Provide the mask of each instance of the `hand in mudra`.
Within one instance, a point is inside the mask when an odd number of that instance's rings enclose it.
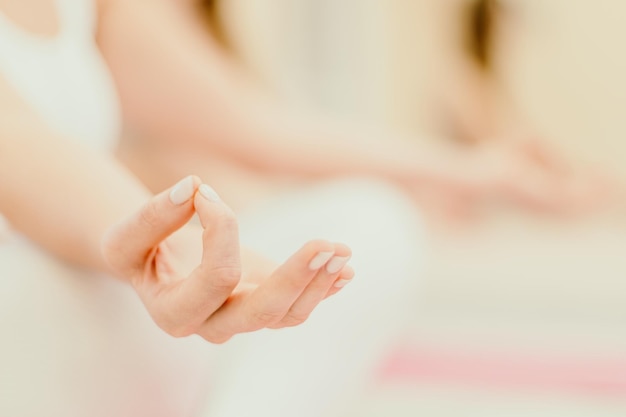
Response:
[[[439,211],[454,218],[471,218],[476,209],[490,203],[511,203],[534,212],[565,216],[582,215],[596,212],[610,205],[616,196],[615,187],[609,177],[589,169],[579,168],[541,143],[533,142],[512,142],[507,142],[487,144],[460,154],[455,165],[448,167],[438,181],[426,185],[418,181],[409,182],[410,189],[422,204],[434,212]]]
[[[353,271],[346,264],[351,254],[350,249],[344,245],[320,240],[310,241],[275,269],[256,257],[247,255],[242,259],[236,217],[211,188],[201,184],[197,177],[188,177],[171,189],[156,196],[137,213],[112,228],[103,240],[103,255],[117,274],[131,282],[156,324],[172,336],[181,337],[197,334],[213,343],[222,343],[239,333],[255,331],[264,328],[279,328],[297,325],[305,321],[317,305],[325,298],[336,293],[353,278]],[[175,233],[189,222],[194,213],[198,214],[203,230],[200,239],[196,233]],[[199,264],[188,268],[192,255],[202,247]]]

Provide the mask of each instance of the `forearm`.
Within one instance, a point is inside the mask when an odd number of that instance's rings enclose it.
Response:
[[[134,211],[149,197],[148,192],[121,166],[112,157],[91,151],[70,140],[52,135],[39,121],[31,120],[3,122],[0,130],[0,210],[15,228],[52,253],[72,263],[103,271],[108,270],[100,251],[100,241],[108,227]]]

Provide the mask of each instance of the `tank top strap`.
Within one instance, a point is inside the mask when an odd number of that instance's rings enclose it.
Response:
[[[57,8],[61,22],[63,35],[73,38],[87,38],[92,39],[96,29],[97,23],[97,12],[95,0],[56,0]]]

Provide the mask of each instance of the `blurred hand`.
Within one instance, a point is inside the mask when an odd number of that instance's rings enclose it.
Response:
[[[616,193],[616,187],[608,178],[596,173],[572,167],[567,161],[537,142],[514,143],[489,143],[468,151],[456,167],[451,167],[449,175],[442,181],[437,181],[426,187],[413,185],[412,190],[423,203],[428,199],[434,200],[436,207],[430,207],[434,210],[441,210],[450,217],[461,218],[467,217],[479,206],[492,202],[502,202],[511,203],[536,212],[558,215],[578,215],[590,213],[607,206]]]
[[[197,334],[213,343],[223,343],[238,333],[249,332],[265,328],[279,328],[297,325],[305,321],[315,307],[325,298],[334,294],[353,277],[353,272],[346,264],[352,254],[346,246],[325,241],[311,241],[277,268],[260,257],[247,255],[242,266],[238,235],[238,226],[234,214],[218,197],[213,190],[194,177],[188,177],[173,188],[156,196],[137,213],[112,228],[103,241],[103,255],[117,274],[131,282],[156,324],[172,336],[181,337]],[[190,219],[195,211],[199,215],[202,227],[190,225],[179,231]]]
[[[573,166],[565,159],[538,141],[528,141],[498,144],[492,144],[478,151],[476,165],[485,165],[485,176],[492,175],[491,191],[494,197],[503,199],[537,211],[563,215],[574,215],[590,213],[607,205],[611,199],[615,190],[608,178],[596,172]],[[476,172],[481,172],[478,166]],[[490,189],[484,190],[489,193]]]

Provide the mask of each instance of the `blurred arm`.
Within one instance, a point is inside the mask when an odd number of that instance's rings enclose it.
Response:
[[[252,167],[270,172],[314,177],[347,174],[360,174],[381,176],[395,180],[442,179],[450,167],[449,155],[424,154],[417,146],[396,140],[387,145],[378,140],[367,140],[368,133],[356,133],[350,128],[334,126],[326,121],[312,120],[301,115],[295,115],[266,97],[258,96],[242,82],[212,39],[170,0],[104,0],[99,35],[99,43],[118,83],[126,116],[152,137],[177,139],[179,143],[209,152],[224,154],[239,160]]]
[[[108,270],[100,249],[101,240],[108,227],[137,210],[150,196],[143,186],[110,156],[92,151],[71,140],[52,133],[5,82],[0,77],[0,213],[6,216],[13,226],[52,253],[68,261],[84,266],[104,271]]]

